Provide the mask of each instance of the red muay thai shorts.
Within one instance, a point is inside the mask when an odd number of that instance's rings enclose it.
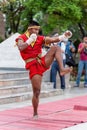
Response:
[[[40,61],[39,63],[37,59],[35,59],[30,62],[26,63],[26,67],[25,65],[27,71],[28,69],[29,71],[29,75],[31,80],[33,76],[37,74],[43,76],[43,73],[51,67],[48,67],[47,69],[45,62],[45,56],[41,58],[40,57]]]

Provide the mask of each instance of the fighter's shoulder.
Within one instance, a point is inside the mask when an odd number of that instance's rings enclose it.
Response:
[[[38,35],[38,38],[44,39],[42,38],[46,37],[42,35]]]
[[[18,40],[20,40],[24,41],[26,36],[24,35],[26,34],[22,34],[18,36],[15,41],[18,42]]]
[[[39,36],[37,37],[40,41],[44,41],[45,40],[45,36],[41,35],[37,35]]]

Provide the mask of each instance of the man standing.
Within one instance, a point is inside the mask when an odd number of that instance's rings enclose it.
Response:
[[[75,52],[75,48],[72,42],[67,38],[68,39],[66,39],[62,41],[57,43],[57,45],[59,45],[61,49],[63,61],[63,65],[65,66],[66,62],[66,54],[65,56],[66,52],[69,56],[72,56],[72,52],[73,54]],[[54,83],[54,88],[56,88],[56,81],[57,71],[59,73],[60,81],[60,85],[61,89],[63,89],[64,91],[65,87],[65,76],[63,75],[62,77],[60,74],[60,69],[57,61],[55,59],[54,62],[52,64],[50,76],[50,81]]]
[[[63,75],[72,71],[72,68],[64,68],[63,65],[61,55],[61,51],[60,47],[56,46],[51,47],[47,54],[43,57],[41,57],[42,49],[42,45],[45,44],[51,44],[51,43],[60,41],[64,39],[71,34],[69,33],[71,32],[66,32],[65,34],[58,37],[47,37],[38,35],[39,33],[40,27],[38,23],[34,21],[32,21],[32,22],[29,26],[26,33],[23,34],[19,36],[16,40],[17,45],[20,52],[21,56],[25,62],[26,64],[25,66],[28,71],[29,69],[29,75],[31,80],[33,92],[32,104],[33,106],[33,116],[36,117],[38,116],[38,109],[39,97],[41,89],[41,84],[43,72],[44,72],[49,68],[52,63],[55,57],[59,65],[60,69],[60,74]]]
[[[87,36],[84,36],[83,38],[83,42],[79,44],[78,51],[79,55],[80,53],[80,58],[78,66],[78,72],[75,86],[73,87],[79,87],[80,83],[80,79],[82,74],[83,68],[85,70],[84,83],[84,87],[87,87]]]
[[[63,89],[64,91],[65,87],[65,76],[63,75],[62,77],[60,74],[60,70],[57,60],[54,60],[51,67],[50,76],[50,81],[54,83],[54,87],[53,85],[54,89],[56,89],[56,80],[57,72],[58,72],[60,79],[60,83],[61,89]],[[56,44],[58,45],[56,46],[60,46],[62,55],[63,62],[63,66],[65,66],[66,59],[65,55],[65,51],[66,47],[65,42],[61,42]]]

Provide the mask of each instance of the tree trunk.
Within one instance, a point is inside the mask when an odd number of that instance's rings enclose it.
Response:
[[[82,36],[83,38],[85,35],[85,31],[82,26],[81,23],[78,23],[78,25],[80,29]]]

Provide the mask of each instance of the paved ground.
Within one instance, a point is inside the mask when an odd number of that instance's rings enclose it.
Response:
[[[83,95],[87,95],[87,88],[79,87],[81,88],[77,88],[71,87],[73,88],[68,88],[64,91],[62,95],[55,96],[46,98],[40,98],[40,104],[50,102],[59,100],[64,99],[68,99],[74,97],[80,96]],[[31,105],[31,100],[28,101],[19,103],[14,103],[8,104],[0,105],[0,111],[6,110],[14,108],[20,108],[24,106],[31,106],[32,104]]]
[[[81,88],[73,88],[75,89],[67,90],[65,91],[63,95],[64,96],[56,96],[54,101],[54,98],[46,98],[42,100],[41,98],[39,108],[38,110],[39,114],[39,118],[37,119],[33,119],[32,116],[33,115],[32,106],[25,106],[28,105],[32,105],[28,103],[30,102],[20,105],[19,106],[20,108],[16,108],[18,107],[18,105],[17,104],[13,105],[14,109],[0,111],[0,130],[78,130],[87,130],[87,94],[85,93],[87,89]],[[7,109],[11,108],[13,107],[10,107]],[[79,95],[77,93],[78,91]],[[68,92],[68,96],[67,94]],[[82,94],[83,93],[85,94]],[[82,96],[83,95],[85,96]],[[61,99],[63,100],[60,100]],[[79,125],[81,126],[78,126]]]

